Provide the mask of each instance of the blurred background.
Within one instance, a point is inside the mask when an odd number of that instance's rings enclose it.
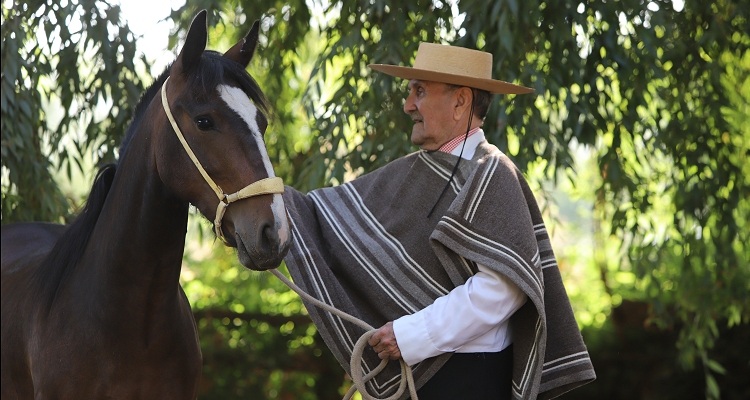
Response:
[[[191,0],[56,0],[34,1],[2,0],[2,224],[23,221],[70,222],[85,201],[98,166],[117,160],[117,148],[141,94],[175,57],[196,11],[209,10],[209,49],[225,51],[260,20],[261,42],[249,69],[271,101],[274,113],[265,139],[278,176],[302,191],[343,183],[417,149],[408,141],[412,121],[402,112],[406,82],[367,69],[367,63],[411,65],[420,41],[454,44],[493,53],[496,78],[535,88],[533,95],[495,97],[484,126],[488,140],[499,147],[527,174],[551,229],[561,272],[599,379],[562,397],[568,399],[750,399],[750,2],[742,0],[557,0],[418,0],[403,2],[372,0]],[[244,270],[233,251],[214,239],[209,221],[192,211],[181,279],[197,319],[204,360],[200,399],[339,399],[351,382],[320,339],[297,296],[268,274]]]

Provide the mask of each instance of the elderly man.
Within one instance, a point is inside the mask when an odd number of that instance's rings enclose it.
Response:
[[[525,94],[533,90],[491,78],[492,54],[446,45],[421,43],[413,68],[378,64],[369,66],[374,70],[409,80],[409,93],[403,109],[414,121],[410,140],[422,149],[342,186],[317,190],[305,195],[290,189],[284,194],[296,240],[285,261],[295,282],[315,297],[381,328],[368,340],[374,351],[365,354],[363,368],[368,373],[382,359],[403,360],[412,368],[420,399],[478,399],[551,398],[596,378],[567,298],[539,209],[522,174],[505,155],[485,140],[481,127],[493,94]],[[349,356],[363,329],[308,305],[308,311],[330,349],[345,369],[350,371]],[[393,362],[366,386],[369,392],[381,396],[395,393],[400,369]]]

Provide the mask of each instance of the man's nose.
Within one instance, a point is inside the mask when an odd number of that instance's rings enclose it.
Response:
[[[411,95],[409,95],[406,100],[404,104],[404,109],[403,107],[404,112],[408,114],[412,112],[412,111],[416,111],[415,103],[414,102]]]

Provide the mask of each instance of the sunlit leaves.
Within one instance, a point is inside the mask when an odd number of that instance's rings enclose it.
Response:
[[[194,310],[204,359],[201,396],[208,398],[289,398],[312,399],[337,397],[344,378],[343,372],[323,344],[297,295],[269,273],[250,271],[239,264],[234,250],[209,243],[198,246],[196,241],[188,248],[182,275],[182,285]]]
[[[140,81],[135,73],[135,37],[120,19],[118,6],[102,0],[73,0],[65,1],[3,1],[2,51],[2,221],[59,220],[71,211],[69,202],[63,196],[51,176],[54,170],[64,167],[70,176],[73,163],[81,166],[81,155],[93,150],[94,163],[112,161],[142,88]],[[42,104],[50,104],[43,111]]]

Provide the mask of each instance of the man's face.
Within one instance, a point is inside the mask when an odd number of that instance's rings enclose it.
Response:
[[[447,90],[446,84],[429,81],[410,80],[408,87],[410,91],[404,106],[404,112],[410,115],[414,123],[411,138],[412,143],[425,150],[436,150],[442,145],[452,139],[456,122],[453,117],[455,108],[454,91]]]

